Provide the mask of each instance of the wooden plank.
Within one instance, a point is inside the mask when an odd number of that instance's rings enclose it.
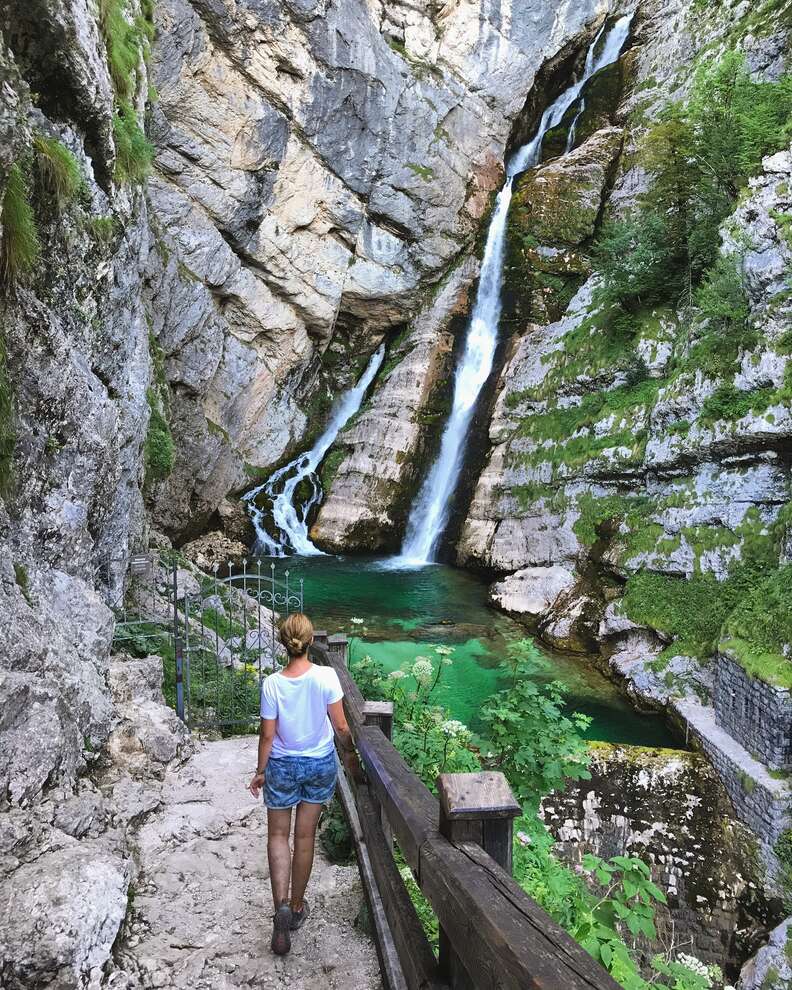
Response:
[[[442,837],[425,841],[421,850],[421,888],[430,902],[446,935],[478,990],[618,990],[618,984],[560,926],[556,925],[494,861],[476,845],[464,844],[456,847]]]
[[[390,928],[390,935],[398,953],[408,990],[433,990],[440,987],[437,972],[437,962],[380,826],[379,811],[368,787],[360,786],[356,793],[356,803],[368,855]]]
[[[439,837],[439,804],[422,782],[412,771],[399,753],[376,727],[364,727],[356,736],[357,748],[364,763],[368,779],[393,831],[403,856],[420,881],[421,858],[420,853],[422,844],[430,837]]]
[[[338,765],[338,792],[353,838],[358,866],[375,934],[375,941],[383,983],[385,990],[413,990],[408,983],[402,967],[401,954],[392,936],[388,918],[378,882],[369,854],[369,848],[365,838],[354,797],[342,767]]]

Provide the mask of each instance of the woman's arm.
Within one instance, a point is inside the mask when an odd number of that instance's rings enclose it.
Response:
[[[343,707],[343,699],[328,705],[328,714],[337,739],[341,748],[343,765],[353,778],[358,779],[360,772],[360,766],[355,749],[352,735],[348,725]]]
[[[264,783],[266,767],[269,759],[277,727],[277,719],[269,719],[261,718],[260,723],[258,750],[257,770],[250,782],[249,789],[254,798],[258,799],[260,791]]]

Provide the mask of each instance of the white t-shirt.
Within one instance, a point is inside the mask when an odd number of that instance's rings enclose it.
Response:
[[[290,756],[319,757],[325,756],[333,750],[333,732],[327,711],[327,706],[340,700],[344,695],[336,672],[330,667],[312,665],[306,672],[296,677],[287,677],[278,672],[269,675],[263,682],[261,692],[261,718],[278,720],[271,755],[275,757]]]

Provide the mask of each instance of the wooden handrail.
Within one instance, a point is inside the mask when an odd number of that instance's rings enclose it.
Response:
[[[387,817],[401,852],[438,919],[444,938],[465,971],[444,973],[453,988],[471,987],[477,990],[618,990],[618,984],[575,940],[546,914],[495,860],[476,844],[447,837],[440,832],[441,809],[438,801],[379,729],[365,725],[362,693],[341,660],[319,647],[313,657],[335,668],[345,694],[345,712],[368,777],[361,825],[366,839],[376,846],[382,860],[379,817],[365,805],[372,794]],[[425,987],[427,976],[424,969],[406,980],[411,988]],[[410,954],[410,945],[400,941],[400,953]]]

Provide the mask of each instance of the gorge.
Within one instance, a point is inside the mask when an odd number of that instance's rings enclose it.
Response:
[[[114,641],[114,616],[132,561],[153,551],[178,562],[182,581],[201,585],[189,548],[207,537],[228,554],[274,556],[306,583],[306,606],[327,629],[353,634],[353,666],[367,654],[390,674],[441,646],[455,650],[438,694],[450,717],[468,724],[486,757],[481,704],[506,683],[495,667],[527,635],[545,649],[548,665],[536,683],[565,682],[569,708],[593,717],[593,778],[546,798],[543,812],[566,862],[638,849],[677,899],[663,931],[687,925],[700,958],[723,966],[743,990],[788,987],[785,927],[739,978],[739,969],[789,912],[792,870],[789,776],[792,765],[791,305],[790,3],[785,0],[594,0],[554,2],[299,0],[4,0],[0,12],[0,589],[4,636],[0,667],[0,982],[12,986],[150,986],[155,976],[127,973],[120,960],[133,918],[136,831],[158,805],[162,773],[192,745],[156,696],[156,658],[132,657],[144,695],[135,695]],[[108,911],[63,920],[63,940],[23,958],[20,946],[39,945],[29,898],[58,899],[53,877],[84,877]]]

